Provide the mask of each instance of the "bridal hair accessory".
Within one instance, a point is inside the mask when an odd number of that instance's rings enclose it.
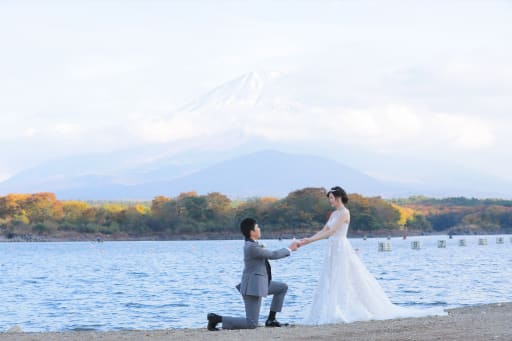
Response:
[[[336,186],[334,187],[333,187],[329,190],[327,194],[333,193],[334,194],[342,195],[343,193],[343,191],[341,187],[337,186]]]

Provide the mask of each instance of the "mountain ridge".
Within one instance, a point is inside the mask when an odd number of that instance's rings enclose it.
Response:
[[[75,178],[74,185],[66,188],[39,188],[38,191],[47,191],[56,193],[58,197],[63,199],[100,200],[118,199],[137,200],[147,200],[159,195],[176,196],[182,192],[193,191],[203,194],[210,192],[220,192],[232,197],[274,196],[282,197],[294,190],[306,187],[328,187],[336,185],[348,186],[350,192],[357,191],[363,194],[376,195],[380,192],[389,189],[387,185],[360,172],[337,162],[317,156],[286,153],[273,150],[266,150],[243,155],[225,160],[186,175],[171,179],[159,181],[152,181],[148,179],[139,184],[133,185],[125,185],[117,183],[111,178],[107,177],[81,176]],[[80,184],[80,180],[88,177],[95,181]],[[1,182],[0,192],[5,192]]]

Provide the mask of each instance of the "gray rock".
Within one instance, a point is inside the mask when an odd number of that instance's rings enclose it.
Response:
[[[14,326],[10,328],[5,332],[7,333],[23,333],[23,331],[21,327],[16,325],[17,326]]]

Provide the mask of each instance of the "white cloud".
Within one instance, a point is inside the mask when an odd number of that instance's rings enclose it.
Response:
[[[58,123],[50,122],[52,121],[45,122],[35,119],[25,119],[20,118],[18,124],[25,127],[11,131],[6,134],[4,134],[3,139],[7,140],[26,139],[31,139],[35,141],[38,138],[51,138],[56,140],[61,139],[76,139],[80,138],[80,134],[84,133],[89,128],[78,124],[64,122]],[[35,120],[35,126],[27,125],[30,123],[34,123]]]
[[[76,138],[79,135],[84,132],[84,128],[77,124],[63,123],[61,123],[49,128],[47,132],[51,134],[57,134],[63,136],[67,136]]]
[[[344,114],[340,115],[339,123],[335,121],[332,123],[335,123],[332,128],[334,128],[332,133],[336,134],[338,130],[338,135],[343,138],[360,138],[364,139],[377,137],[382,134],[382,128],[377,121],[378,117],[373,110],[350,109]]]
[[[443,149],[453,150],[476,151],[495,147],[496,138],[492,121],[470,116],[430,112],[422,108],[417,109],[406,105],[390,106],[352,109],[340,114],[338,120],[342,135],[354,144],[389,152],[398,152],[402,150],[414,150],[436,154],[443,153]]]
[[[82,58],[75,61],[70,65],[68,67],[68,71],[72,79],[89,81],[92,80],[102,80],[121,75],[132,73],[146,66],[149,63],[144,61],[130,60],[123,56],[116,57],[96,57]]]
[[[32,128],[28,128],[24,129],[21,135],[21,136],[30,138],[31,137],[35,136],[38,132],[38,129]]]
[[[204,131],[204,127],[201,123],[194,125],[193,120],[182,117],[180,118],[175,118],[170,120],[160,119],[143,120],[138,123],[132,122],[130,128],[133,133],[144,142],[153,143],[166,143],[186,139],[193,138],[201,136]]]
[[[261,138],[276,142],[288,143],[308,141],[315,143],[322,141],[335,141],[341,145],[352,145],[386,153],[425,153],[425,157],[434,157],[440,154],[460,151],[465,152],[478,151],[493,148],[496,142],[496,138],[491,121],[469,116],[430,112],[402,104],[362,108],[313,108],[301,107],[301,110],[281,110],[270,107],[258,107],[212,108],[210,112],[204,108],[198,111],[176,112],[168,118],[162,117],[131,123],[130,130],[145,142],[158,143],[197,139],[207,142],[217,139],[222,135],[231,136],[238,134],[245,139]]]
[[[0,182],[1,182],[8,179],[11,175],[10,173],[6,172],[0,172]]]
[[[447,147],[452,147],[456,149],[469,150],[473,150],[487,149],[494,146],[496,139],[492,131],[492,127],[483,119],[459,115],[441,114],[435,114],[432,120],[432,129],[438,133],[433,136],[438,136]]]

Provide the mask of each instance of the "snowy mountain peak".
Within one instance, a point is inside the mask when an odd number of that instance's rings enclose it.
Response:
[[[234,80],[235,81],[241,81],[247,83],[262,85],[266,82],[271,82],[280,78],[283,75],[279,72],[275,71],[263,71],[257,72],[253,71],[243,75],[240,77]]]
[[[210,92],[184,107],[181,111],[221,110],[226,107],[235,108],[251,108],[257,105],[263,96],[267,87],[280,78],[282,74],[278,72],[271,72],[266,71],[262,72],[250,72],[223,84],[214,89]]]

